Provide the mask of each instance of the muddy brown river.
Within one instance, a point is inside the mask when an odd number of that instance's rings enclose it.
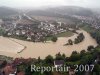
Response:
[[[84,50],[86,50],[88,46],[93,45],[95,48],[97,45],[97,44],[95,40],[96,39],[93,39],[90,35],[90,34],[83,30],[78,30],[77,32],[81,33],[82,32],[84,34],[85,38],[81,43],[77,44],[64,46],[64,43],[65,45],[68,41],[68,39],[70,39],[74,40],[77,36],[77,34],[72,35],[74,36],[68,37],[61,37],[57,39],[59,40],[55,43],[54,43],[50,41],[46,42],[48,43],[44,43],[38,42],[36,43],[25,41],[20,40],[16,39],[10,38],[10,42],[9,42],[8,38],[3,38],[5,37],[0,38],[0,55],[4,55],[14,57],[14,58],[19,57],[30,58],[28,57],[34,58],[38,58],[40,56],[42,59],[49,55],[55,56],[59,51],[62,55],[63,52],[66,56],[70,56],[73,51],[81,52],[79,51]],[[24,50],[20,53],[16,53],[19,52],[19,48],[21,52],[21,50]],[[12,39],[13,41],[12,43],[11,41]],[[7,43],[6,45],[4,44]],[[25,47],[26,45],[26,49]]]

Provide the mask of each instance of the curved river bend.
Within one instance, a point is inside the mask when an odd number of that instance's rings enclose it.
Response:
[[[25,41],[15,39],[11,38],[10,39],[15,41],[23,45],[23,46],[27,46],[26,47],[21,53],[15,53],[15,51],[12,51],[12,53],[9,47],[9,50],[5,51],[0,50],[2,51],[0,51],[0,55],[4,55],[13,57],[17,58],[15,57],[19,57],[30,58],[28,57],[34,58],[38,58],[40,56],[42,59],[49,55],[55,56],[58,52],[63,53],[67,56],[70,56],[73,51],[81,52],[79,51],[84,50],[86,50],[88,46],[93,45],[95,48],[97,45],[97,44],[95,40],[96,39],[93,39],[90,35],[90,34],[83,30],[78,30],[77,32],[81,33],[82,32],[84,34],[85,38],[81,43],[72,45],[64,46],[64,44],[66,44],[68,40],[69,39],[70,39],[74,40],[77,36],[77,34],[72,35],[74,36],[69,37],[65,38],[67,37],[61,37],[57,39],[59,40],[55,43],[49,41],[46,43],[39,43],[41,42],[36,43]],[[15,45],[15,49],[16,48],[20,46]],[[2,44],[1,42],[0,46]],[[6,42],[8,41],[3,41]]]

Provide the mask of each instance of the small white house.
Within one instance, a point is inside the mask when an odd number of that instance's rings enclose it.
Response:
[[[27,40],[31,40],[31,36],[29,36],[28,35]]]

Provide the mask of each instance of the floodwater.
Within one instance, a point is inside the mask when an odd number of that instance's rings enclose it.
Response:
[[[73,51],[81,52],[79,51],[84,50],[86,50],[88,46],[93,45],[95,48],[97,45],[97,44],[95,40],[96,39],[93,39],[90,35],[90,34],[83,30],[78,30],[77,32],[81,33],[82,32],[84,34],[85,38],[81,43],[77,44],[64,46],[64,43],[65,45],[68,41],[68,39],[70,39],[74,40],[77,36],[77,34],[72,35],[74,36],[68,37],[61,37],[57,39],[59,40],[55,43],[54,43],[50,41],[46,42],[47,43],[38,42],[36,43],[25,41],[20,40],[11,38],[9,39],[14,41],[12,42],[16,42],[15,41],[20,44],[21,44],[21,47],[23,44],[23,48],[25,48],[21,53],[17,53],[17,51],[16,52],[16,53],[13,51],[14,50],[18,50],[16,49],[20,47],[16,45],[15,46],[10,43],[9,42],[8,46],[6,45],[7,46],[3,45],[10,50],[9,51],[8,53],[8,49],[6,52],[6,50],[2,51],[1,45],[4,46],[2,45],[4,44],[0,43],[1,52],[0,50],[0,55],[4,55],[13,57],[17,58],[15,57],[31,58],[29,57],[34,58],[38,58],[40,56],[43,60],[46,56],[50,55],[54,56],[58,53],[60,52],[62,55],[63,53],[67,56],[70,56]],[[12,47],[15,49],[12,50]],[[13,46],[10,46],[9,46],[10,44]],[[3,39],[1,38],[0,38],[1,40]],[[5,41],[3,42],[8,42],[6,41]],[[2,42],[4,41],[0,41],[1,42]],[[6,37],[5,39],[7,39]]]

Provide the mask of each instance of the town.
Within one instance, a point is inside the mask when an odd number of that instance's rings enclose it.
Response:
[[[41,22],[30,17],[24,14],[25,15],[20,16],[16,16],[9,18],[2,19],[0,23],[1,23],[1,27],[0,25],[1,29],[2,29],[6,32],[2,33],[3,36],[5,36],[17,38],[17,37],[22,39],[31,41],[35,42],[39,42],[43,41],[42,42],[46,41],[47,36],[48,37],[55,36],[55,35],[60,33],[67,32],[68,30],[68,26],[70,26],[65,23],[53,21],[41,21]]]
[[[100,75],[100,0],[1,0],[0,3],[0,75]]]

